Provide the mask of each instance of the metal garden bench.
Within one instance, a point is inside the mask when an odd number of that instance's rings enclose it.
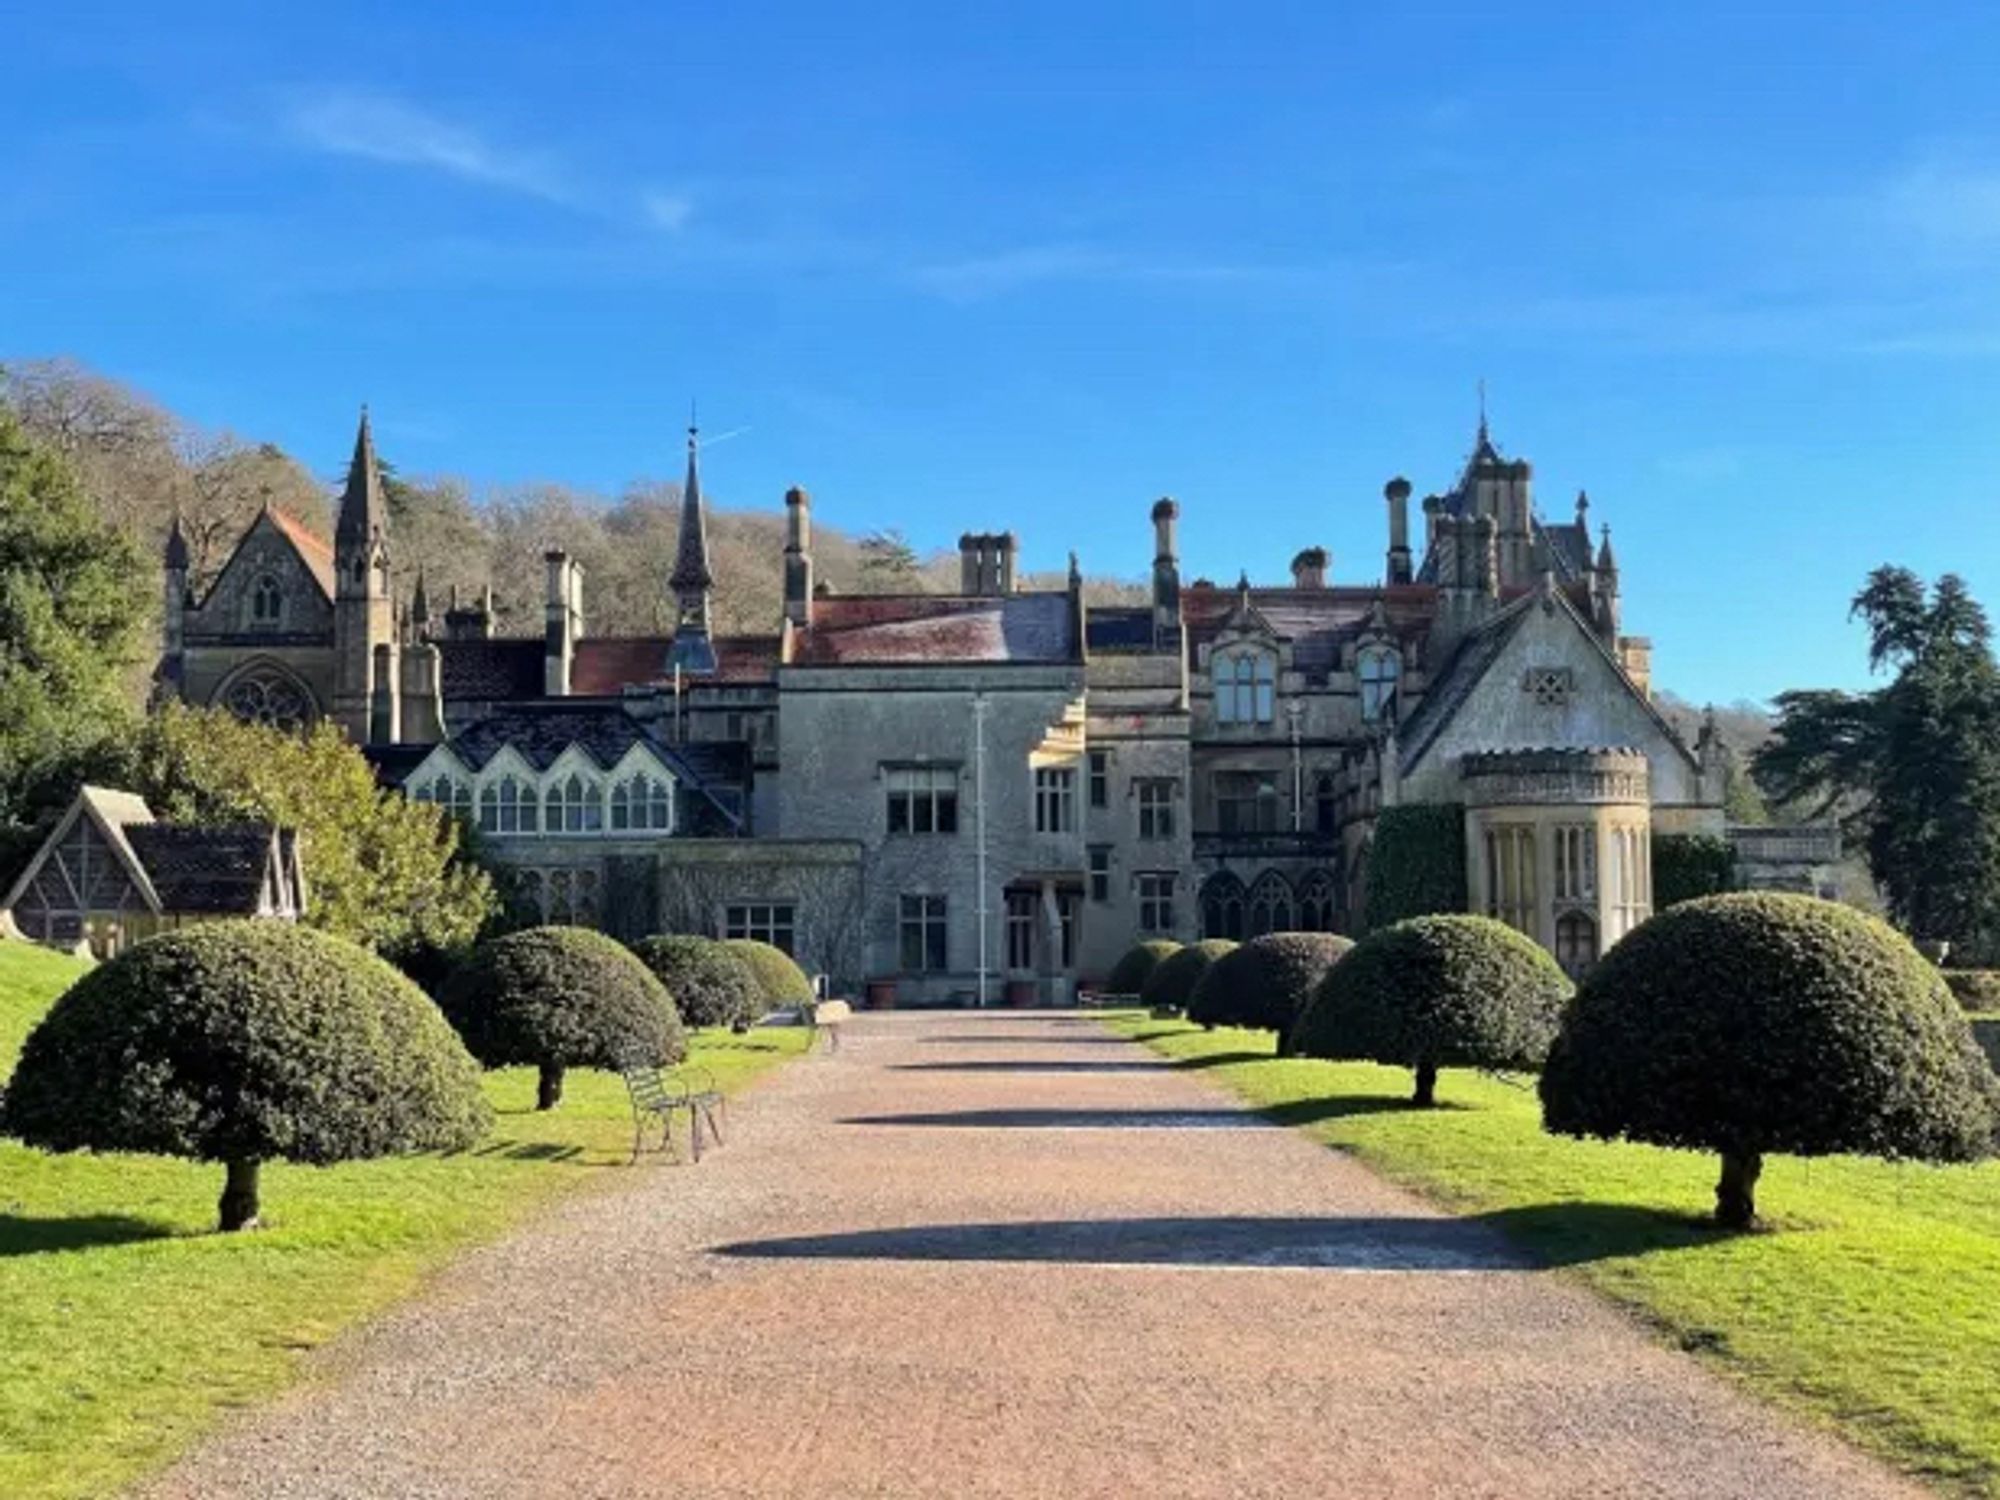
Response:
[[[635,1164],[643,1150],[648,1125],[657,1119],[661,1132],[660,1149],[676,1161],[680,1160],[673,1139],[673,1116],[684,1112],[689,1120],[693,1161],[700,1162],[704,1127],[716,1146],[724,1143],[721,1125],[727,1118],[727,1101],[706,1069],[689,1065],[670,1070],[632,1061],[621,1068],[633,1112],[634,1140],[631,1161]]]

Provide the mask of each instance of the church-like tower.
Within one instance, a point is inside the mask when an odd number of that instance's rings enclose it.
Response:
[[[711,634],[711,598],[714,581],[708,558],[705,511],[698,478],[698,431],[692,424],[688,430],[688,461],[682,501],[677,562],[669,582],[676,599],[676,624],[668,665],[686,674],[713,674],[718,666]]]
[[[399,738],[400,702],[396,631],[390,583],[386,504],[368,413],[364,406],[335,531],[335,586],[333,718],[356,743],[389,743]]]

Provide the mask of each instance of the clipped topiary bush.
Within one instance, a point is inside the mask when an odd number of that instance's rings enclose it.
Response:
[[[761,999],[758,1015],[774,1009],[811,1005],[815,998],[812,983],[803,970],[791,957],[773,945],[752,939],[724,939],[722,945],[743,962],[755,980]]]
[[[745,1028],[766,1009],[756,979],[745,962],[722,942],[699,936],[663,935],[646,938],[633,946],[633,952],[661,982],[673,1000],[685,1026]]]
[[[1613,947],[1587,977],[1564,1021],[1540,1083],[1546,1129],[1561,1134],[1625,1139],[1721,1154],[1715,1217],[1732,1228],[1754,1222],[1756,1185],[1765,1153],[1851,1153],[1942,1161],[1965,1161],[1990,1153],[2000,1115],[2000,1088],[1939,973],[1887,924],[1851,908],[1803,896],[1759,891],[1694,900],[1653,917]]]
[[[1173,940],[1155,939],[1137,943],[1126,951],[1113,967],[1104,987],[1108,994],[1120,996],[1139,996],[1146,982],[1160,962],[1180,949],[1181,945]]]
[[[1693,899],[1729,891],[1736,885],[1736,855],[1727,839],[1711,834],[1669,834],[1656,832],[1651,835],[1651,858],[1655,910],[1663,910]]]
[[[1201,978],[1211,964],[1238,946],[1227,939],[1207,939],[1180,948],[1160,960],[1146,980],[1140,991],[1142,1003],[1157,1012],[1177,1013],[1185,1010]]]
[[[1988,969],[1946,969],[1941,971],[1943,979],[1964,1010],[1979,1013],[2000,1011],[2000,970]]]
[[[507,935],[480,946],[447,984],[439,1003],[473,1055],[488,1067],[523,1065],[539,1068],[538,1109],[552,1109],[560,1100],[565,1069],[572,1067],[618,1068],[631,1059],[658,1066],[678,1061],[686,1054],[680,1018],[667,991],[633,952],[601,933],[569,926],[543,926]]]
[[[1413,803],[1381,808],[1367,859],[1363,895],[1366,927],[1371,931],[1417,915],[1464,912],[1467,903],[1466,838],[1462,805]]]
[[[1496,1069],[1532,1069],[1541,1065],[1570,994],[1570,983],[1549,953],[1523,934],[1488,917],[1454,914],[1410,918],[1368,935],[1330,970],[1298,1022],[1292,1051],[1308,1056],[1367,1060],[1414,1069],[1414,1103],[1434,1105],[1437,1070],[1450,1066]]]
[[[3,1129],[28,1144],[52,1150],[133,1151],[224,1163],[227,1182],[219,1204],[220,1227],[227,1232],[256,1224],[259,1212],[259,1168],[268,1159],[319,1165],[411,1151],[461,1149],[474,1143],[491,1123],[476,1065],[427,997],[386,962],[344,940],[287,923],[245,920],[205,925],[156,936],[92,970],[60,997],[28,1038],[5,1095]]]
[[[1278,933],[1252,938],[1216,960],[1202,975],[1189,1002],[1188,1018],[1210,1026],[1235,1026],[1276,1031],[1280,1057],[1291,1052],[1291,1035],[1302,1013],[1330,969],[1355,945],[1347,938],[1325,933]]]

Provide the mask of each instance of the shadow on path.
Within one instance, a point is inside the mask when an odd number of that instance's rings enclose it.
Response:
[[[974,1262],[1007,1261],[1208,1267],[1413,1271],[1522,1270],[1535,1265],[1478,1221],[1464,1219],[1363,1217],[1347,1218],[1163,1217],[935,1225],[788,1237],[722,1245],[713,1252],[730,1257]]]
[[[37,1218],[0,1212],[0,1258],[74,1250],[174,1237],[177,1232],[172,1226],[122,1215],[85,1215],[70,1217]]]
[[[934,1072],[982,1072],[1070,1073],[1139,1072],[1160,1073],[1168,1070],[1171,1065],[1163,1061],[1143,1060],[1106,1060],[1102,1061],[1025,1059],[1021,1060],[968,1060],[894,1064],[891,1071]]]
[[[1056,1129],[1268,1128],[1271,1122],[1255,1113],[1236,1107],[1199,1107],[1182,1109],[1110,1108],[998,1108],[948,1112],[892,1114],[846,1117],[837,1122],[844,1125],[908,1127]]]

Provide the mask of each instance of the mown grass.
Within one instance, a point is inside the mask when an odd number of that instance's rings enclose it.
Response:
[[[632,1139],[625,1092],[616,1076],[572,1071],[560,1110],[536,1114],[532,1072],[518,1068],[488,1075],[487,1088],[500,1118],[490,1137],[472,1152],[319,1168],[267,1166],[262,1187],[266,1229],[230,1237],[213,1233],[220,1168],[138,1156],[49,1155],[0,1142],[0,1494],[14,1500],[103,1495],[171,1459],[226,1411],[265,1396],[295,1376],[302,1354],[408,1293],[457,1251],[496,1235],[560,1193],[617,1180]],[[22,1038],[81,966],[25,945],[0,943],[0,1078],[11,1072]],[[693,1056],[731,1090],[806,1047],[805,1030],[770,1027],[744,1037],[696,1032]],[[705,1161],[701,1170],[727,1170],[727,1154]]]
[[[1775,1402],[1835,1425],[1854,1441],[1948,1491],[2000,1494],[2000,1163],[1941,1169],[1843,1158],[1770,1160],[1758,1194],[1769,1229],[1748,1235],[1723,1234],[1707,1225],[1717,1167],[1713,1156],[1568,1140],[1542,1134],[1533,1088],[1461,1071],[1442,1074],[1438,1111],[1408,1108],[1409,1073],[1370,1065],[1275,1059],[1270,1034],[1151,1021],[1135,1014],[1110,1019],[1114,1028],[1227,1086],[1254,1106],[1462,1214],[1476,1215],[1641,1315],[1667,1339],[1714,1362]]]

